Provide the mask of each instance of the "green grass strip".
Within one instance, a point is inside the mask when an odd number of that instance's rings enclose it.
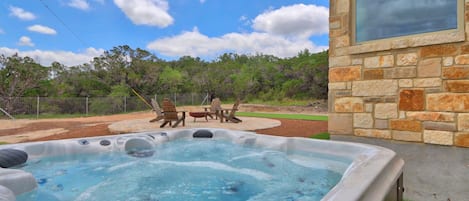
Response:
[[[257,104],[273,106],[302,106],[310,104],[313,100],[314,101],[313,99],[309,100],[299,100],[285,99],[280,101],[278,100],[271,100],[267,101],[263,100],[251,100],[250,99],[249,104]]]
[[[239,116],[252,117],[271,118],[290,119],[303,120],[322,121],[326,121],[328,120],[328,116],[309,115],[305,114],[287,114],[267,113],[263,113],[245,112],[236,112],[236,115]]]
[[[322,133],[312,134],[314,135],[310,136],[310,138],[317,139],[329,140],[330,138],[330,134],[328,132],[324,132]]]

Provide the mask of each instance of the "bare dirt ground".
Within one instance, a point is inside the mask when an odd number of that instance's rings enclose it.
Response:
[[[109,124],[119,121],[149,118],[155,117],[152,111],[135,113],[114,115],[76,118],[58,119],[24,120],[0,120],[0,142],[16,143],[21,142],[41,141],[85,137],[111,135],[115,134],[108,129]],[[281,122],[281,126],[265,129],[253,130],[258,133],[282,136],[309,137],[314,134],[327,131],[327,121],[313,121],[299,120],[277,119]],[[274,107],[258,105],[249,105],[248,104],[240,106],[240,111],[261,112],[290,113],[317,114],[325,115],[324,107],[315,106],[295,107]],[[194,107],[183,107],[182,109],[188,111],[200,111],[200,108]]]

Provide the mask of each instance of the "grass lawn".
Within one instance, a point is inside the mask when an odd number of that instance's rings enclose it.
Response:
[[[327,132],[321,132],[323,133],[312,134],[314,135],[310,136],[310,138],[317,139],[329,140],[330,138],[330,134]]]
[[[302,120],[321,121],[327,121],[329,117],[325,116],[312,115],[300,114],[283,114],[267,113],[263,113],[243,112],[239,112],[235,113],[239,116],[252,117],[254,117],[271,118],[288,119]],[[329,141],[330,137],[329,133],[325,132],[321,133],[316,133],[311,135],[311,138],[318,139],[325,139]]]
[[[272,100],[268,101],[264,100],[251,100],[250,99],[249,104],[258,104],[274,106],[296,106],[307,105],[313,101],[315,101],[314,99],[304,100],[297,100],[287,99],[288,98],[281,100]]]
[[[325,116],[312,115],[302,114],[284,114],[268,113],[264,113],[244,112],[236,112],[236,115],[240,116],[251,117],[273,118],[288,119],[306,120],[319,121],[327,121],[329,117]]]

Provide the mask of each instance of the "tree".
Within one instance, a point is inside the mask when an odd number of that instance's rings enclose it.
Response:
[[[155,93],[154,88],[156,84],[160,74],[162,70],[162,60],[158,59],[156,56],[145,50],[138,48],[135,50],[129,49],[129,57],[131,62],[127,70],[128,74],[126,84],[132,88],[143,89],[149,93]]]
[[[67,97],[86,97],[107,96],[111,90],[111,86],[101,79],[94,74],[92,68],[88,63],[83,65],[70,67],[63,73],[62,73],[57,77],[54,80],[57,86],[57,92],[58,96]]]
[[[23,96],[27,90],[30,90],[38,87],[41,80],[46,80],[48,75],[47,69],[39,64],[35,63],[33,59],[29,57],[21,57],[16,54],[6,58],[3,54],[0,58],[0,95],[1,101],[4,106],[6,111],[11,112],[15,112],[14,107],[14,103],[18,102],[19,98]]]
[[[133,55],[133,49],[126,45],[122,46],[115,47],[109,51],[105,51],[103,55],[99,57],[95,57],[92,63],[96,71],[96,75],[101,79],[111,86],[117,85],[123,83],[127,83],[128,79],[129,72],[129,68],[132,61],[131,55]]]
[[[237,97],[247,100],[259,99],[263,100],[308,99],[312,98],[319,99],[327,98],[328,74],[328,52],[312,53],[306,49],[300,52],[294,57],[281,59],[274,56],[261,54],[251,55],[228,53],[223,54],[213,61],[207,62],[197,57],[183,56],[174,61],[163,61],[150,52],[139,48],[133,49],[127,45],[121,45],[113,48],[94,58],[92,62],[71,67],[55,62],[46,70],[30,58],[21,58],[16,55],[11,57],[1,56],[0,67],[2,97],[13,96],[37,96],[84,97],[134,95],[128,93],[128,89],[134,89],[145,95],[168,93],[191,93],[195,92],[212,94],[223,99],[233,99]],[[15,78],[14,74],[18,74]]]
[[[173,69],[170,67],[165,67],[162,73],[161,74],[159,82],[160,83],[163,90],[161,91],[166,92],[170,92],[174,93],[178,92],[178,87],[182,84],[183,78],[182,74],[177,70]]]

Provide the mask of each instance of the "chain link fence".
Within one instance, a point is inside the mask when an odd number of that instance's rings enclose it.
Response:
[[[144,95],[140,98],[136,96],[128,97],[75,97],[71,98],[63,97],[22,97],[8,98],[2,97],[2,100],[13,100],[9,104],[2,102],[0,108],[4,111],[0,111],[0,118],[5,118],[9,114],[13,116],[20,115],[35,116],[39,118],[43,115],[56,115],[65,114],[89,116],[94,115],[104,115],[124,113],[149,110],[152,108],[146,103],[150,103],[151,98],[155,98],[159,103],[165,98],[171,99],[177,106],[188,105],[197,105],[206,104],[208,98],[207,94],[190,93],[188,94],[166,94]]]

